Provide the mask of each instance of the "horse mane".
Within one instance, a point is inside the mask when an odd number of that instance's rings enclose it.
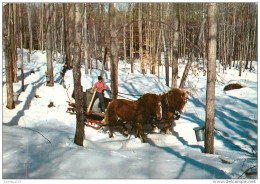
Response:
[[[153,113],[154,111],[153,107],[154,109],[156,105],[155,103],[158,102],[154,99],[158,98],[158,95],[150,93],[147,93],[143,95],[136,101],[142,108],[141,110],[142,110],[144,116],[150,116],[152,111]]]

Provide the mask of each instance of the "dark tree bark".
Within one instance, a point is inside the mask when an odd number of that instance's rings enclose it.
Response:
[[[22,87],[22,91],[25,91],[24,84],[24,77],[23,62],[23,35],[22,24],[23,26],[22,21],[21,11],[22,9],[21,4],[19,4],[19,19],[20,23],[19,30],[20,40],[20,44],[21,60],[21,77]]]
[[[195,54],[191,53],[187,63],[185,69],[183,73],[183,75],[181,79],[181,81],[179,87],[180,88],[184,88],[187,77],[190,70],[193,59],[193,55]]]
[[[13,19],[14,23],[13,34],[14,40],[12,50],[13,60],[12,58],[13,66],[13,82],[16,83],[18,82],[17,69],[17,33],[18,35],[17,30],[17,23],[16,8],[16,3],[14,3],[13,6]]]
[[[75,98],[76,114],[76,118],[77,122],[75,136],[74,143],[78,145],[83,146],[84,130],[84,120],[83,99],[83,89],[81,83],[81,70],[80,72],[81,66],[81,44],[82,38],[81,40],[82,21],[81,12],[80,14],[81,5],[78,3],[72,6],[75,6],[75,34],[74,49],[73,72],[74,86]]]
[[[133,34],[134,36],[133,31],[134,33],[133,28],[133,23],[131,23],[130,26],[130,57],[131,69],[131,73],[134,73],[134,61],[133,56],[134,48],[133,46],[134,42],[134,38]],[[131,2],[129,6],[130,12],[130,22],[132,22],[133,18],[133,9],[131,5]]]
[[[52,87],[54,86],[53,73],[52,55],[52,45],[51,28],[51,21],[50,6],[52,5],[48,4],[46,9],[46,13],[47,21],[46,20],[47,26],[47,32],[46,36],[47,48],[47,71],[46,75],[48,76],[47,79],[47,84],[45,85]]]
[[[66,59],[66,63],[69,69],[71,68],[71,60],[70,49],[69,42],[70,44],[69,38],[70,40],[69,36],[70,32],[69,34],[69,26],[68,11],[67,4],[65,3],[63,3],[63,7],[64,19],[64,23],[63,21],[64,27],[64,39],[65,43],[64,47]]]
[[[85,74],[89,74],[89,63],[90,61],[88,60],[89,50],[88,36],[87,27],[88,29],[87,22],[87,3],[84,3],[84,50],[85,48],[84,52],[84,55],[85,59],[84,57],[85,67]]]
[[[208,54],[207,76],[207,81],[206,102],[206,115],[205,136],[205,153],[208,153],[213,154],[214,152],[214,134],[215,112],[215,91],[216,69],[216,61],[217,39],[217,24],[216,15],[217,7],[216,3],[209,3],[208,8],[208,15],[209,33]]]
[[[29,35],[29,47],[28,58],[28,62],[30,62],[30,60],[32,49],[33,44],[32,43],[32,31],[31,16],[31,4],[30,2],[27,8],[28,10],[28,21]]]
[[[101,76],[103,77],[106,63],[107,57],[107,50],[108,50],[106,46],[105,48],[103,61],[102,68]]]
[[[14,27],[13,8],[13,4],[11,3],[9,3],[9,21],[7,22],[8,26],[8,32],[5,36],[4,34],[4,40],[5,46],[4,44],[5,57],[5,61],[6,79],[7,99],[7,103],[6,107],[9,109],[14,109],[15,107],[14,101],[13,98],[13,81],[12,60],[13,59],[12,55],[12,51],[14,39],[13,32]]]
[[[118,55],[116,37],[116,32],[115,28],[116,20],[116,3],[110,3],[109,6],[109,15],[110,33],[110,53],[111,61],[110,60],[111,67],[111,94],[112,100],[113,100],[117,99],[118,93]]]

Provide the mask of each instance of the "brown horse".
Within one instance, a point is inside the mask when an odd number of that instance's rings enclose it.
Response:
[[[185,112],[188,95],[188,91],[178,88],[173,88],[166,93],[162,94],[161,101],[162,99],[162,111],[163,109],[162,117],[163,115],[162,119],[167,122],[165,123],[164,124],[164,128],[161,130],[163,131],[167,134],[171,134],[169,130],[172,124],[172,121],[175,120],[179,119],[179,117],[178,113],[180,113],[181,114]],[[177,117],[176,115],[177,113]]]
[[[159,95],[147,93],[148,94],[145,94],[136,101],[131,101],[123,99],[118,99],[113,101],[108,105],[103,126],[105,125],[109,125],[109,137],[112,138],[113,136],[113,126],[116,125],[120,125],[124,132],[124,134],[128,134],[127,130],[123,123],[125,122],[132,123],[138,130],[138,135],[139,135],[142,142],[145,142],[143,128],[143,124],[148,121],[152,120],[154,118],[161,119],[162,117],[162,113],[161,96]]]

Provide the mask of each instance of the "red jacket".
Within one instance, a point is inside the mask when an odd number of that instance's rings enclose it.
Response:
[[[102,81],[100,83],[99,81],[95,83],[92,89],[93,89],[93,92],[96,88],[97,90],[97,92],[102,93],[102,90],[106,90],[107,88],[106,84]]]

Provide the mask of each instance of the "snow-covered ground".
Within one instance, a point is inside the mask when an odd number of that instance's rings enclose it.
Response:
[[[206,78],[198,67],[193,66],[193,72],[190,72],[187,83],[189,84],[187,88],[190,92],[186,111],[178,121],[174,122],[171,130],[173,135],[161,134],[159,130],[154,132],[146,126],[147,143],[141,143],[140,139],[135,137],[133,132],[128,137],[124,137],[119,129],[115,128],[114,139],[108,138],[108,132],[85,127],[84,147],[77,146],[73,142],[76,125],[76,116],[66,113],[68,105],[68,94],[71,99],[73,87],[72,70],[66,72],[65,79],[67,90],[60,84],[59,68],[63,65],[53,62],[54,68],[55,83],[54,87],[47,87],[45,75],[46,67],[45,52],[35,51],[31,57],[31,62],[27,63],[27,50],[24,51],[25,93],[21,91],[21,82],[14,84],[14,92],[21,92],[15,108],[11,110],[6,108],[6,80],[3,56],[2,107],[3,116],[2,135],[2,179],[241,179],[258,178],[255,174],[247,177],[244,171],[253,172],[257,171],[257,158],[252,155],[257,154],[258,104],[257,106],[257,62],[253,63],[255,68],[253,72],[246,71],[239,78],[237,68],[218,73],[216,86],[215,151],[214,155],[203,153],[204,142],[197,142],[193,128],[203,126],[205,122]],[[127,94],[140,95],[149,92],[159,94],[169,89],[165,84],[164,74],[160,74],[160,82],[158,82],[158,75],[147,74],[142,76],[139,71],[139,65],[135,63],[135,73],[130,74],[130,64],[124,70],[124,63],[120,60],[119,67],[119,92]],[[82,66],[82,83],[84,90],[93,86],[102,71],[93,69],[91,75],[85,75]],[[244,88],[225,92],[222,88],[232,82],[239,82]],[[106,71],[103,78],[110,89],[110,72]],[[186,63],[179,63],[179,76],[181,77]],[[132,99],[137,99],[137,96],[121,96]],[[55,107],[47,108],[50,102],[54,103]],[[20,65],[20,54],[18,58],[18,65]],[[35,98],[36,93],[41,98]],[[31,73],[32,69],[36,73]],[[20,69],[18,73],[20,78]]]

